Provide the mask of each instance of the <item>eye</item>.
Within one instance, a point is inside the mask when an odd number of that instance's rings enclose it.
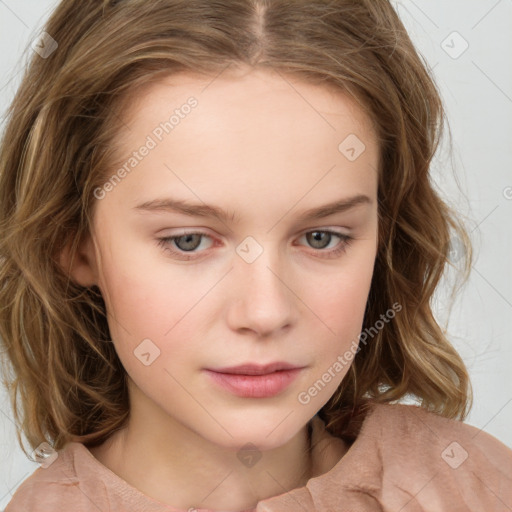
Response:
[[[196,256],[191,255],[187,255],[187,253],[191,253],[199,247],[201,238],[211,238],[207,234],[200,232],[190,232],[158,239],[159,241],[158,245],[164,248],[164,250],[169,252],[173,255],[177,256],[181,259],[188,260],[192,259]],[[177,251],[172,245],[176,246],[178,249]]]
[[[332,258],[337,256],[346,251],[346,250],[354,238],[348,235],[329,230],[315,230],[304,233],[300,238],[306,238],[307,243],[311,245],[319,257],[325,257]],[[173,256],[183,260],[191,260],[199,257],[195,251],[201,244],[201,238],[211,239],[211,237],[205,233],[201,232],[187,232],[183,234],[166,237],[158,238],[158,245]],[[335,238],[340,240],[336,246],[328,250],[324,250]]]
[[[315,249],[319,250],[319,256],[332,258],[337,256],[346,251],[348,247],[353,240],[353,237],[345,234],[330,230],[316,230],[307,232],[303,235],[309,244]],[[325,247],[329,246],[331,241],[336,238],[341,240],[334,248],[326,251]]]

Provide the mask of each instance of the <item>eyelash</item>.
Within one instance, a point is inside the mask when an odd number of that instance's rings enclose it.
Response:
[[[321,258],[334,258],[344,253],[354,240],[354,237],[330,230],[320,230],[316,229],[305,232],[302,236],[312,233],[325,233],[333,235],[341,239],[339,247],[330,250],[318,249],[314,250],[320,253],[326,253],[326,256],[322,255]],[[189,256],[186,254],[196,254],[191,251],[189,253],[174,249],[168,246],[175,240],[190,235],[198,235],[209,238],[212,238],[204,232],[191,231],[168,237],[158,238],[158,246],[171,253],[171,255],[176,256],[183,260],[188,261],[198,258],[195,256]]]

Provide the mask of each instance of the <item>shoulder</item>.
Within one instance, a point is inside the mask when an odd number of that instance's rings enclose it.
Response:
[[[85,452],[86,448],[79,443],[68,443],[63,449],[57,452],[57,458],[46,468],[38,467],[17,489],[4,512],[53,512],[64,509],[86,511],[108,510],[108,505],[103,498],[100,482],[96,481],[84,471],[88,466],[80,462],[86,455]],[[82,470],[77,472],[77,464]]]
[[[512,450],[493,436],[478,428],[460,421],[443,417],[418,406],[398,404],[379,404],[373,406],[364,421],[359,440],[364,445],[369,444],[375,448],[381,468],[380,485],[383,493],[398,489],[404,490],[414,502],[439,503],[438,510],[444,510],[441,505],[457,510],[479,510],[501,510],[505,504],[512,509]]]
[[[471,453],[484,452],[488,455],[504,462],[508,470],[512,469],[511,464],[512,449],[493,436],[481,429],[458,420],[447,418],[418,406],[399,404],[375,404],[368,414],[365,423],[367,428],[392,445],[416,447],[420,450],[429,447],[428,451],[422,454],[430,457],[434,446],[443,446],[446,442],[459,444],[462,449],[465,445]],[[450,450],[457,451],[454,445]],[[443,457],[447,456],[442,452]]]

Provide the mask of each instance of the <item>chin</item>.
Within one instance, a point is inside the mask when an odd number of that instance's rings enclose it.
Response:
[[[240,450],[249,443],[255,446],[262,451],[270,450],[281,447],[290,441],[307,423],[307,419],[304,420],[304,424],[298,424],[296,417],[294,422],[287,420],[282,421],[286,416],[281,411],[277,414],[266,416],[260,413],[258,419],[244,414],[239,411],[237,420],[224,422],[220,420],[221,425],[226,425],[226,429],[230,434],[216,436],[216,443],[230,449]],[[220,429],[225,433],[224,429]]]

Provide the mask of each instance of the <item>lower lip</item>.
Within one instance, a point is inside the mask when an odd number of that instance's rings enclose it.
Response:
[[[210,370],[206,370],[213,380],[222,387],[227,390],[238,396],[252,398],[264,398],[274,396],[286,389],[298,375],[302,369],[298,368],[296,369],[277,371],[269,374],[261,375],[253,375],[231,374],[215,372]]]

